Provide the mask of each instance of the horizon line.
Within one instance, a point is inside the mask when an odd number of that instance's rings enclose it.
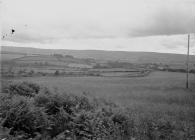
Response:
[[[117,50],[111,50],[95,49],[62,49],[44,48],[35,47],[31,46],[31,47],[18,46],[4,45],[0,45],[0,47],[10,47],[19,48],[34,49],[49,50],[63,50],[78,51],[97,51],[112,52],[125,52],[129,53],[127,52],[143,53],[151,53],[166,54],[174,54],[183,55],[187,55],[187,52],[186,54],[184,53],[175,53],[169,52],[171,53],[167,52],[162,52],[146,51],[133,51]],[[195,54],[191,54],[189,55],[195,56]]]

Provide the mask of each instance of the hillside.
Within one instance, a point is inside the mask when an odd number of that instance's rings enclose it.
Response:
[[[71,50],[47,49],[29,48],[21,47],[1,46],[1,53],[12,53],[35,54],[56,54],[54,53],[69,55],[73,55],[74,57],[83,58],[90,58],[102,60],[119,60],[126,61],[134,63],[154,63],[179,64],[185,64],[186,58],[186,56],[182,54],[173,54],[165,53],[145,52],[135,52],[117,51],[113,51],[93,50]],[[190,62],[193,64],[195,64],[195,55],[191,55],[190,58]]]

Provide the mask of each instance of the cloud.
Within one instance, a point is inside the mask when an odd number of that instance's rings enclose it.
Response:
[[[18,41],[26,40],[25,43],[32,38],[32,41],[41,41],[40,39],[46,40],[50,40],[52,38],[71,38],[75,39],[82,38],[95,38],[99,39],[106,38],[125,38],[141,36],[166,35],[183,34],[191,32],[191,33],[195,33],[195,13],[195,3],[191,0],[175,0],[163,2],[160,0],[151,0],[147,1],[143,0],[132,1],[126,0],[109,0],[105,1],[101,0],[96,0],[92,2],[91,0],[84,0],[81,2],[76,1],[58,0],[57,2],[52,0],[16,0],[14,5],[13,0],[6,0],[4,5],[5,7],[3,13],[3,28],[11,28],[8,26],[13,26],[17,28],[22,25],[28,24],[35,34],[26,32],[25,29],[19,28],[21,35],[16,36],[17,39],[12,39]],[[48,35],[42,35],[44,31]]]
[[[194,13],[195,13],[195,3],[189,0],[190,1],[186,1],[180,2],[182,1],[176,1],[171,3],[167,2],[161,5],[159,5],[155,6],[156,9],[152,16],[149,16],[148,20],[145,23],[145,25],[143,25],[139,28],[133,29],[133,35],[139,36],[143,36],[162,35],[175,35],[180,34],[195,33],[195,14],[191,14]],[[130,34],[131,36],[131,32],[130,30]]]
[[[175,36],[164,37],[161,41],[161,45],[163,46],[169,50],[177,49],[181,48],[185,48],[187,45],[187,35],[173,35]]]
[[[185,46],[185,37],[178,37],[179,34],[195,33],[195,8],[195,4],[194,0],[172,0],[168,1],[156,0],[138,0],[134,1],[128,0],[84,0],[80,1],[74,0],[14,0],[7,0],[3,2],[2,13],[2,35],[9,34],[2,42],[10,42],[18,44],[30,45],[44,47],[50,47],[54,46],[78,49],[97,49],[132,50],[155,51],[160,50],[163,52],[170,51],[175,52],[182,52],[182,46]],[[14,35],[10,35],[10,28],[14,28],[16,31]],[[194,38],[191,44],[195,44]]]

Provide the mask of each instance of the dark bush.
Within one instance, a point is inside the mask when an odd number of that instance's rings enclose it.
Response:
[[[55,76],[58,76],[60,73],[57,69],[54,73]]]
[[[36,95],[36,93],[37,95],[40,89],[40,86],[36,84],[28,82],[22,82],[20,83],[12,83],[9,85],[5,87],[3,87],[3,91],[4,91],[12,95],[16,95],[27,96],[32,97]]]
[[[30,100],[17,96],[19,97],[13,97],[10,102],[10,105],[6,112],[0,112],[2,113],[6,113],[6,115],[2,120],[2,126],[10,129],[10,132],[8,132],[12,135],[15,135],[20,132],[22,132],[29,135],[29,137],[31,137],[35,136],[35,132],[38,131],[38,132],[45,131],[46,128],[48,123],[47,121],[47,117],[43,110],[40,108],[35,107],[31,104]]]

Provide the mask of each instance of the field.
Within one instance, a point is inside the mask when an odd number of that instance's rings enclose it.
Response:
[[[193,111],[195,104],[195,75],[193,74],[190,75],[190,90],[185,90],[185,74],[181,73],[169,72],[154,72],[149,75],[150,76],[133,78],[107,77],[34,77],[26,79],[27,78],[20,78],[13,81],[30,81],[50,88],[51,89],[56,89],[60,92],[64,92],[77,94],[81,94],[84,92],[92,96],[106,98],[118,103],[134,109],[138,107],[139,109],[143,110],[147,110],[157,112],[166,113],[171,112],[176,114],[174,115],[180,115],[176,113],[182,112],[188,114],[190,117],[190,113],[187,111]]]
[[[3,60],[8,61],[14,59],[23,57],[25,55],[19,54],[10,54],[12,55],[8,54],[1,54],[0,61],[5,61]]]
[[[141,77],[146,76],[152,71],[161,70],[159,71],[185,72],[185,63],[186,57],[185,55],[175,54],[152,53],[140,52],[129,52],[95,51],[76,51],[60,50],[47,50],[27,48],[3,47],[2,45],[1,60],[1,71],[2,77],[24,77],[47,76],[55,75],[66,76],[89,76],[112,77]],[[189,62],[190,69],[190,73],[195,73],[195,57],[193,54],[190,58],[190,64]],[[85,55],[82,58],[79,54]],[[103,56],[100,59],[97,55]],[[112,59],[112,55],[113,56],[117,57]]]

